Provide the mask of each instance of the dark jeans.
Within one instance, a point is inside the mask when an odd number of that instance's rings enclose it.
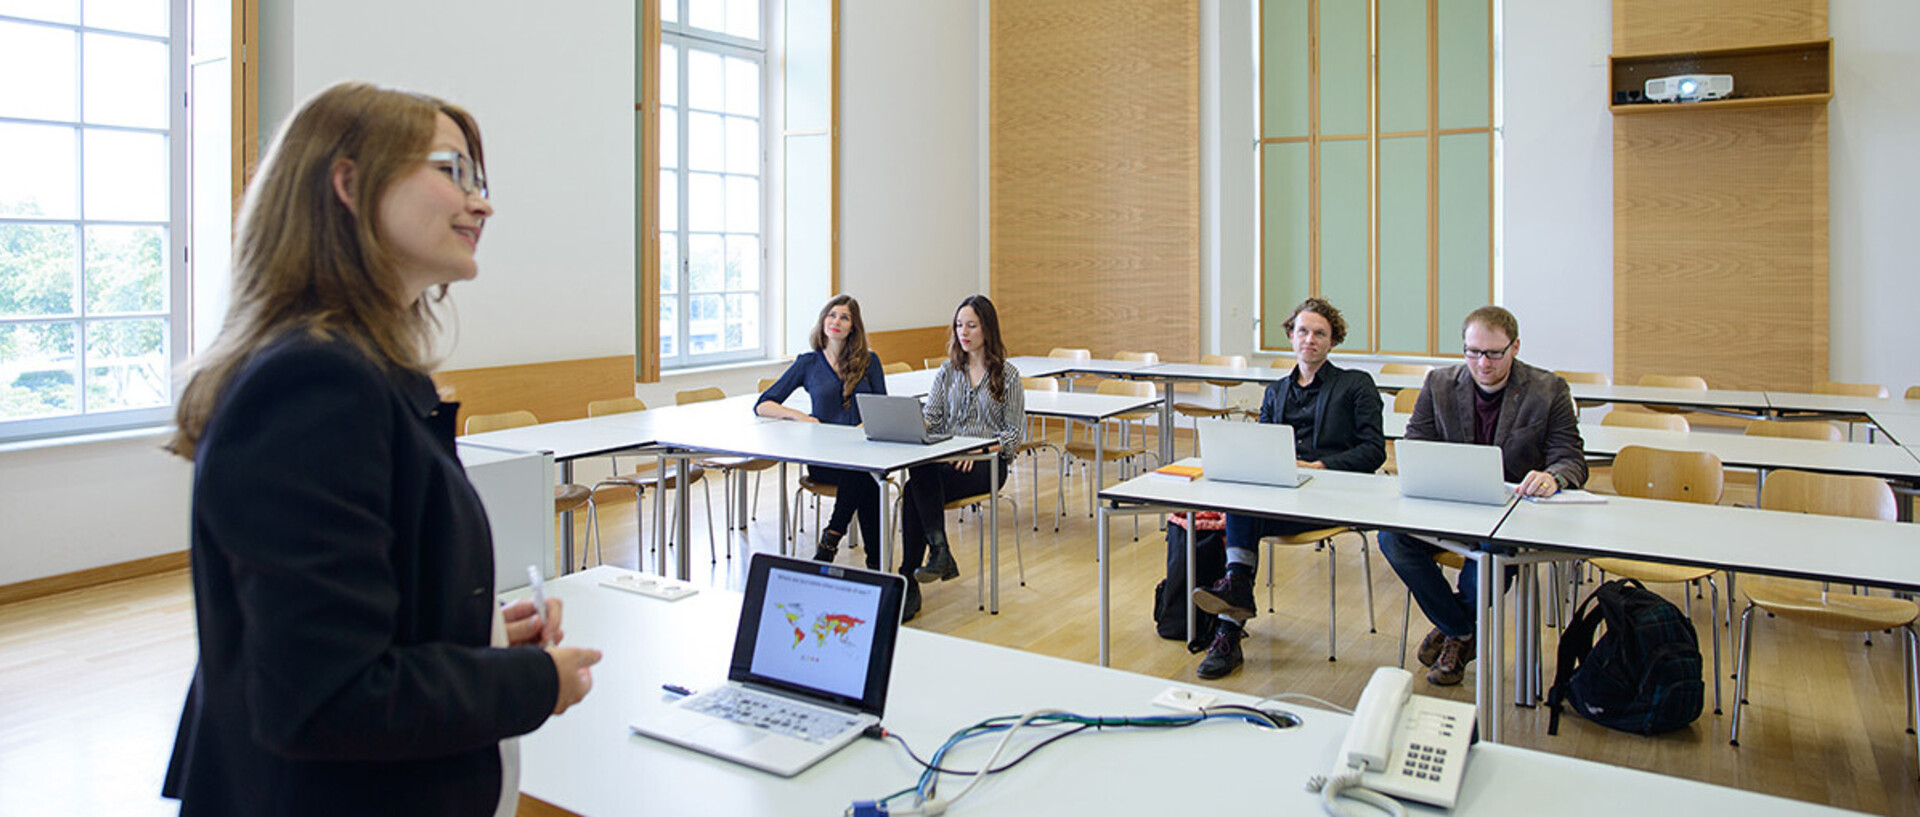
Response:
[[[1420,539],[1383,530],[1378,532],[1379,548],[1429,620],[1445,635],[1456,638],[1470,637],[1475,634],[1478,572],[1476,565],[1470,562],[1458,575],[1457,590],[1448,587],[1440,566],[1432,558],[1444,549]],[[1502,594],[1512,584],[1517,570],[1510,565],[1503,574]],[[1489,543],[1481,542],[1476,545],[1485,550]]]
[[[1225,546],[1228,551],[1245,550],[1253,554],[1251,563],[1257,570],[1260,539],[1267,536],[1285,536],[1325,526],[1321,524],[1292,520],[1276,519],[1260,516],[1225,513],[1224,517],[1225,533]]]
[[[908,572],[923,565],[928,543],[935,534],[945,543],[944,508],[948,500],[989,492],[992,477],[987,468],[988,463],[974,462],[970,470],[962,472],[952,463],[941,462],[909,468],[903,495],[901,572]],[[1005,483],[1008,468],[1006,458],[996,459],[1002,487]]]
[[[809,466],[808,475],[816,481],[836,485],[836,494],[830,517],[823,530],[844,534],[849,532],[849,523],[856,513],[869,567],[877,567],[882,533],[879,486],[873,476],[867,472],[815,466]]]

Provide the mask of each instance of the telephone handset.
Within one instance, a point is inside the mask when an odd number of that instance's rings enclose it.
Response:
[[[1373,674],[1355,710],[1352,727],[1337,756],[1333,777],[1347,788],[1356,784],[1341,777],[1358,774],[1357,786],[1378,793],[1447,808],[1453,807],[1462,781],[1468,749],[1473,740],[1475,705],[1411,694],[1413,675],[1396,667],[1381,667]]]

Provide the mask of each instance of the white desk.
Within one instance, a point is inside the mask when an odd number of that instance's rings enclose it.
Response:
[[[1583,384],[1569,384],[1573,399],[1619,403],[1665,405],[1745,415],[1764,415],[1772,408],[1767,394],[1762,392],[1712,389],[1704,390],[1677,388],[1618,385]]]
[[[1871,415],[1876,413],[1913,415],[1920,414],[1920,400],[1908,400],[1903,397],[1886,398],[1814,394],[1768,391],[1766,395],[1774,412],[1808,412],[1824,414],[1855,415]]]
[[[724,680],[739,603],[737,594],[712,588],[678,602],[664,602],[597,586],[618,568],[599,567],[549,583],[549,594],[565,600],[568,643],[601,648],[606,657],[595,669],[595,689],[580,704],[521,739],[523,793],[586,815],[837,815],[856,799],[873,799],[914,784],[919,772],[894,742],[862,739],[793,779],[785,779],[629,733],[627,723],[646,708],[667,705],[663,682],[705,688]],[[988,779],[954,808],[955,815],[1178,814],[1193,809],[1195,789],[1167,781],[1242,780],[1246,785],[1205,787],[1223,809],[1252,813],[1319,814],[1318,800],[1302,784],[1330,766],[1350,721],[1346,716],[1287,703],[1304,723],[1285,732],[1226,722],[1156,732],[1082,733],[1041,750],[1025,764]],[[924,756],[955,730],[983,719],[1051,706],[1094,715],[1165,714],[1147,701],[1174,684],[1213,693],[1232,703],[1254,703],[1245,696],[1056,659],[909,629],[902,628],[884,723]],[[1521,749],[1483,744],[1472,749],[1456,817],[1553,814],[1617,817],[1620,800],[1596,793],[1631,791],[1635,814],[1698,817],[1703,814],[1739,813],[1758,816],[1842,813],[1820,806]],[[991,746],[987,738],[949,755],[957,766],[976,766]],[[940,790],[951,795],[966,781],[947,777]],[[1415,804],[1415,814],[1441,813]],[[1006,683],[982,683],[982,677],[1009,679]]]
[[[1095,446],[1093,491],[1088,496],[1090,514],[1095,504],[1094,495],[1104,483],[1105,428],[1103,422],[1115,416],[1164,404],[1163,398],[1088,393],[1032,391],[1024,395],[1026,413],[1034,416],[1060,418],[1072,422],[1082,422],[1095,426],[1091,431]],[[1065,492],[1057,490],[1057,498]]]
[[[1875,411],[1869,415],[1875,425],[1896,443],[1905,446],[1920,445],[1920,415],[1881,411]]]

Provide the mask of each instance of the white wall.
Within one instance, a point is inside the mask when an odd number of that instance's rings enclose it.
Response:
[[[1920,349],[1920,322],[1915,319],[1920,289],[1911,237],[1920,221],[1920,153],[1914,146],[1920,130],[1920,93],[1915,84],[1920,75],[1920,4],[1907,0],[1831,0],[1829,26],[1835,49],[1835,96],[1829,107],[1830,172],[1830,377],[1839,381],[1883,383],[1897,396],[1909,386],[1920,385],[1920,365],[1914,362],[1914,349]]]
[[[961,298],[984,290],[986,258],[982,253],[980,127],[983,115],[980,82],[985,43],[977,0],[902,3],[897,0],[846,0],[841,5],[840,207],[841,290],[859,299],[868,330],[879,331],[944,325]]]

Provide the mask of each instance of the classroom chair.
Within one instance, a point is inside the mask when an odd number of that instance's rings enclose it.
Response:
[[[1259,544],[1265,547],[1266,582],[1269,596],[1268,613],[1275,613],[1274,551],[1278,547],[1295,547],[1312,545],[1326,552],[1329,590],[1328,661],[1336,661],[1335,635],[1337,627],[1337,562],[1333,539],[1342,534],[1352,533],[1359,534],[1369,621],[1369,633],[1377,632],[1375,625],[1373,586],[1371,576],[1370,548],[1365,533],[1346,526],[1336,526],[1281,536],[1268,536],[1261,539]]]
[[[1422,389],[1414,388],[1400,390],[1395,396],[1392,409],[1395,413],[1406,414],[1411,414],[1417,404]]]
[[[1179,393],[1183,387],[1190,388],[1189,394],[1197,393],[1203,386],[1218,397],[1219,406],[1190,402],[1176,402],[1172,408],[1177,414],[1194,419],[1194,450],[1196,457],[1200,452],[1197,430],[1199,419],[1225,417],[1238,411],[1237,407],[1228,404],[1226,399],[1227,391],[1239,382],[1207,380],[1197,384],[1178,384],[1174,390]],[[1204,355],[1199,362],[1204,365],[1230,366],[1243,369],[1247,364],[1246,356],[1239,355]]]
[[[1677,414],[1668,414],[1639,411],[1624,411],[1615,409],[1602,416],[1601,425],[1611,427],[1625,427],[1672,431],[1686,433],[1690,431],[1690,423],[1685,417]]]
[[[674,527],[673,517],[664,513],[668,492],[679,489],[678,469],[670,469],[663,475],[657,473],[657,463],[650,462],[637,466],[633,472],[623,472],[619,463],[620,451],[610,455],[613,463],[613,475],[597,482],[592,489],[596,498],[631,494],[635,499],[637,563],[644,552],[644,500],[651,489],[657,510],[663,518],[663,524],[656,531],[656,548],[667,542],[666,529]],[[587,417],[594,417],[648,410],[646,404],[635,396],[588,401]],[[688,481],[704,484],[705,470],[697,465],[689,465]],[[715,542],[709,513],[709,533],[710,559],[714,559]]]
[[[1054,347],[1049,351],[1047,357],[1078,362],[1090,361],[1092,357],[1090,349],[1082,348]],[[1060,375],[1067,383],[1067,391],[1072,391],[1074,384],[1079,376],[1071,372]]]
[[[1920,643],[1913,628],[1920,609],[1909,599],[1835,593],[1803,583],[1768,581],[1747,590],[1748,603],[1741,614],[1736,671],[1736,686],[1730,744],[1738,748],[1742,713],[1747,702],[1754,609],[1761,609],[1775,617],[1822,629],[1859,633],[1898,628],[1905,633],[1904,661],[1909,732],[1913,731],[1916,706],[1920,704],[1920,671],[1914,664],[1920,657]],[[1760,505],[1765,509],[1890,521],[1897,519],[1894,494],[1884,481],[1873,477],[1828,475],[1781,469],[1762,487]],[[1820,542],[1807,542],[1807,547],[1819,547]]]
[[[733,456],[704,457],[697,463],[702,469],[721,471],[723,479],[723,504],[725,523],[729,530],[745,530],[752,503],[747,502],[744,479],[747,474],[755,474],[757,483],[760,474],[777,464],[775,460]],[[676,405],[685,405],[722,400],[726,395],[718,386],[676,391]],[[741,498],[739,513],[735,509],[736,494]],[[731,559],[731,533],[727,548],[728,555]],[[710,493],[708,499],[710,509]]]
[[[1884,385],[1837,382],[1833,381],[1824,381],[1814,385],[1813,394],[1824,395],[1848,396],[1885,399],[1889,397],[1889,390]]]
[[[1116,444],[1106,444],[1099,447],[1098,453],[1104,461],[1136,466],[1141,458],[1153,455],[1144,444],[1144,431],[1136,442],[1133,438],[1133,426],[1156,414],[1155,410],[1149,408],[1117,415],[1099,425],[1089,433],[1102,435],[1100,439],[1105,440],[1109,428],[1117,427],[1122,439]],[[1155,395],[1154,384],[1142,381],[1106,380],[1098,384],[1097,393],[1140,397],[1151,397]],[[1062,466],[1064,472],[1075,460],[1091,462],[1096,456],[1096,442],[1090,438],[1083,440],[1071,440],[1065,445]],[[1096,502],[1095,496],[1101,486],[1092,485],[1094,468],[1084,467],[1089,485],[1088,498],[1089,517],[1093,515]],[[1130,468],[1123,471],[1123,479],[1130,475]]]
[[[911,363],[904,361],[897,361],[890,363],[884,363],[882,369],[883,375],[889,375],[912,371]]]
[[[948,361],[948,358],[944,356],[932,357],[923,358],[923,369],[938,369]]]
[[[1644,387],[1652,387],[1699,390],[1704,391],[1710,389],[1704,377],[1689,375],[1675,375],[1645,374],[1638,379],[1637,385]],[[1650,411],[1666,413],[1681,413],[1689,410],[1678,406],[1654,404],[1644,404],[1644,408]]]
[[[1749,436],[1755,436],[1841,442],[1846,438],[1843,432],[1835,423],[1820,421],[1800,421],[1754,420],[1747,423],[1744,433]]]
[[[1560,377],[1570,384],[1579,384],[1607,386],[1611,386],[1611,377],[1603,372],[1588,372],[1564,370],[1554,370],[1554,374]],[[1576,400],[1577,409],[1584,409],[1607,405],[1607,401],[1591,400]]]
[[[1027,432],[1023,441],[1015,450],[1016,462],[1020,456],[1030,457],[1032,465],[1032,500],[1033,531],[1038,532],[1038,485],[1039,451],[1050,448],[1056,455],[1057,462],[1064,456],[1061,446],[1051,441],[1047,436],[1048,418],[1033,415],[1029,415]],[[1060,383],[1057,378],[1047,377],[1042,378],[1022,377],[1023,389],[1028,392],[1059,392]],[[1063,499],[1056,483],[1056,510],[1054,520],[1054,531],[1058,532],[1060,519],[1063,514]],[[1017,472],[1016,468],[1010,470],[1010,474]]]
[[[554,511],[556,516],[574,513],[584,506],[588,512],[587,539],[597,561],[601,555],[594,493],[586,487],[572,483],[557,484],[554,489]],[[534,425],[540,422],[532,412],[523,410],[470,415],[465,422],[463,434],[475,434]],[[575,568],[572,564],[565,567],[569,572]],[[585,547],[580,557],[585,561]]]

